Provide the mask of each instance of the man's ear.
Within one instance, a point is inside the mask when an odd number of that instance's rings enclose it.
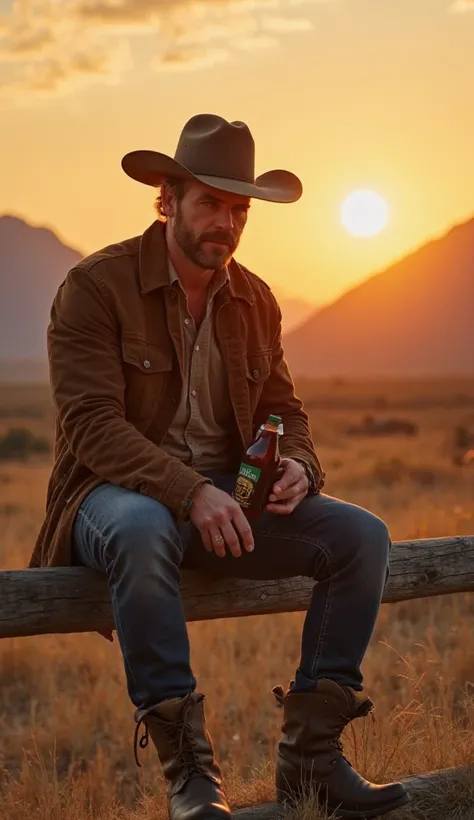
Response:
[[[173,217],[175,214],[175,194],[171,186],[164,182],[161,187],[161,207],[163,212],[167,218]]]

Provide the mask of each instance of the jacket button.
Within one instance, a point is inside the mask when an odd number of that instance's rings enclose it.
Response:
[[[253,377],[256,379],[260,376],[260,370],[258,369],[254,369],[252,372]]]
[[[143,364],[146,369],[147,367],[147,369],[151,366],[151,362],[148,360],[144,360]]]

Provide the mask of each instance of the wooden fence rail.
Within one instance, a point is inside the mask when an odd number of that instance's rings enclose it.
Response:
[[[104,577],[95,571],[79,567],[7,570],[0,571],[0,638],[30,636],[39,634],[72,633],[110,630],[113,626],[108,590]],[[387,603],[474,590],[474,535],[395,542],[392,549],[390,574],[383,600]],[[306,578],[272,581],[225,580],[217,581],[191,573],[183,573],[182,592],[186,615],[189,621],[306,610],[314,581]],[[431,817],[441,820],[437,797],[442,791],[444,805],[448,794],[457,820],[472,818],[471,808],[474,802],[474,766],[468,766],[409,777],[403,781],[415,801],[396,813],[397,818]],[[232,813],[236,820],[283,820],[281,809],[274,802],[239,808]]]
[[[95,571],[80,567],[8,570],[0,571],[0,638],[46,634],[103,631],[113,628],[108,590],[103,576]],[[384,593],[384,602],[393,602],[458,592],[474,590],[474,535],[395,542],[392,547],[390,577]],[[307,578],[271,581],[252,581],[236,579],[217,581],[192,573],[183,573],[182,590],[187,620],[191,621],[306,610],[314,581]]]
[[[412,798],[412,802],[393,813],[386,814],[388,820],[422,820],[472,820],[472,808],[474,801],[474,766],[467,766],[440,770],[419,775],[414,775],[401,779]],[[283,820],[289,816],[277,803],[269,802],[242,807],[232,812],[233,820]],[[321,813],[306,811],[299,814],[294,813],[292,818],[303,817],[319,820]]]

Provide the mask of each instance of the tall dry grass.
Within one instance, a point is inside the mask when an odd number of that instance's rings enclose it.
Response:
[[[132,754],[133,708],[127,697],[119,647],[94,634],[3,640],[0,645],[0,815],[11,820],[74,820],[165,817],[163,786],[153,749],[142,753],[142,769],[136,769]],[[314,437],[328,474],[327,491],[372,509],[387,520],[394,539],[474,532],[474,468],[454,466],[452,459],[452,431],[458,423],[474,428],[474,383],[348,383],[339,381],[304,384],[300,387],[309,404]],[[357,721],[345,735],[349,755],[363,774],[376,780],[474,762],[474,641],[473,634],[474,598],[467,594],[382,606],[364,668],[366,689],[377,705],[375,720]],[[200,689],[207,694],[207,716],[232,800],[235,805],[272,798],[273,753],[279,736],[280,712],[274,708],[270,688],[291,678],[298,660],[302,613],[189,624],[193,661]],[[0,464],[0,561],[2,568],[25,567],[43,514],[45,490],[51,464],[38,461],[29,464]],[[0,433],[14,423],[25,423],[38,433],[52,436],[52,410],[46,389],[0,387]],[[402,416],[421,425],[417,438],[356,439],[345,436],[345,428],[366,413]],[[392,816],[467,818],[474,802],[471,778],[462,785]],[[36,407],[36,418],[24,420],[25,407]]]

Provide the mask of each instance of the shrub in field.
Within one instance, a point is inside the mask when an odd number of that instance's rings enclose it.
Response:
[[[467,428],[461,425],[457,425],[454,430],[454,446],[459,449],[466,450],[474,445],[474,434],[470,432]]]
[[[445,475],[443,471],[431,466],[409,464],[397,457],[386,459],[379,459],[374,466],[372,476],[378,484],[388,487],[402,483],[411,482],[425,487],[429,486],[433,486],[445,479]]]
[[[384,420],[376,420],[372,415],[367,415],[362,419],[362,423],[357,426],[351,426],[347,428],[346,434],[352,436],[356,435],[361,436],[384,436],[399,435],[414,436],[418,434],[419,430],[418,426],[410,421],[402,419],[392,418]]]
[[[10,428],[4,435],[0,437],[0,460],[15,460],[19,459],[24,460],[32,455],[49,453],[50,447],[48,440],[42,437],[35,436],[31,431],[26,428],[16,427],[18,428]]]

